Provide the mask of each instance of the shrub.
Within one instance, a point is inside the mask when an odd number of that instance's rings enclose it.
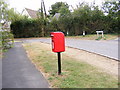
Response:
[[[22,38],[35,37],[40,37],[41,35],[41,25],[39,21],[38,20],[30,19],[24,19],[16,21],[11,24],[11,30],[14,35],[14,37],[18,38]]]
[[[0,31],[1,36],[0,34],[1,37],[0,38],[1,39],[0,42],[0,49],[7,49],[12,47],[13,46],[14,38],[12,33],[8,31]]]

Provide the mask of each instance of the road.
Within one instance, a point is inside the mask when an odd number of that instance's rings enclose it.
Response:
[[[66,46],[69,46],[70,47],[79,49],[94,53],[108,57],[113,59],[120,60],[120,58],[118,56],[118,41],[120,40],[116,40],[102,41],[90,40],[86,40],[72,39],[66,39],[65,43],[66,41]],[[49,38],[41,38],[39,39],[20,39],[24,42],[30,43],[33,42],[38,42],[51,43],[51,39]]]
[[[9,52],[4,53],[4,56],[2,60],[2,69],[3,67],[2,72],[2,88],[48,88],[49,86],[48,82],[47,81],[43,76],[41,72],[39,72],[31,62],[27,56],[27,55],[23,47],[22,46],[21,42],[15,42],[15,46],[12,48],[7,51]]]

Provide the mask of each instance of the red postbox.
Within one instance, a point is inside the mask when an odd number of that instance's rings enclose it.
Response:
[[[64,52],[65,50],[65,43],[64,34],[61,32],[51,32],[52,44],[52,51],[55,52]]]

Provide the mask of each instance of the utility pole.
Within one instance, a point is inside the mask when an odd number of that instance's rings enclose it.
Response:
[[[44,19],[45,18],[47,17],[45,5],[44,0],[41,0],[41,13]]]
[[[44,0],[41,0],[41,17],[43,20],[43,24],[41,28],[42,32],[42,36],[45,36],[45,31],[46,19],[47,16],[45,6]]]
[[[93,5],[97,4],[96,3],[95,0],[93,1]]]

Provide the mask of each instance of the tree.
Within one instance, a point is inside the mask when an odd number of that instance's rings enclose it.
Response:
[[[83,34],[81,33],[84,31],[89,31],[88,24],[90,20],[91,14],[91,9],[89,5],[85,3],[81,3],[77,8],[77,9],[74,10],[73,15],[74,21],[73,21],[75,29],[75,35]]]
[[[120,25],[117,23],[120,23],[120,1],[118,0],[114,0],[110,1],[106,1],[103,5],[103,10],[107,15],[106,17],[107,19],[106,23],[107,21],[109,26],[109,31],[107,32],[111,33],[120,32]]]
[[[56,2],[55,4],[51,5],[51,10],[49,10],[50,15],[54,16],[56,14],[54,13],[59,13],[59,9],[60,11],[61,7],[64,7],[69,8],[69,5],[67,3],[61,2]]]
[[[94,33],[95,33],[96,30],[100,30],[104,29],[104,22],[103,24],[104,20],[103,22],[104,17],[104,13],[97,7],[99,6],[90,6],[86,3],[82,2],[84,3],[79,4],[75,10],[74,8],[74,12],[72,14],[74,19],[73,22],[74,29],[75,35],[79,35],[83,33],[83,31],[84,31],[89,34]]]
[[[0,2],[0,20],[9,21],[13,22],[17,20],[23,19],[25,16],[23,16],[15,11],[14,8],[9,9],[8,6],[8,4],[3,0],[1,1]]]
[[[49,11],[52,13],[50,13],[52,16],[56,14],[54,13],[58,13],[61,15],[57,17],[59,18],[52,18],[51,20],[51,24],[54,29],[54,30],[59,31],[61,31],[65,33],[66,35],[69,30],[68,29],[70,28],[70,24],[69,17],[71,13],[70,12],[68,4],[63,2],[58,2],[56,3],[51,6],[52,8],[53,9]]]
[[[21,14],[16,12],[14,9],[15,8],[10,8],[12,9],[8,9],[6,14],[8,15],[8,21],[9,21],[13,22],[24,18],[28,18],[26,16],[22,16]]]
[[[71,21],[72,16],[70,11],[69,8],[65,7],[67,6],[62,5],[59,11],[60,15],[59,20],[58,18],[59,23],[58,24],[60,25],[58,25],[61,30],[62,31],[66,34],[64,35],[68,35],[69,34],[70,36],[70,32],[72,25],[71,26],[72,22],[72,19]]]
[[[8,15],[7,14],[7,9],[8,5],[2,0],[0,2],[0,20],[2,20],[7,19]]]
[[[103,30],[106,28],[104,27],[105,21],[104,23],[105,16],[103,12],[103,11],[100,10],[98,6],[93,6],[93,7],[90,14],[91,15],[90,20],[89,24],[90,22],[89,27],[91,31],[89,32],[93,33],[97,33],[94,31],[99,30]]]
[[[120,8],[120,1],[118,0],[113,0],[111,1],[107,1],[103,4],[103,8],[102,6],[104,12],[108,14],[106,15],[109,15],[114,18],[118,17],[118,15]]]

